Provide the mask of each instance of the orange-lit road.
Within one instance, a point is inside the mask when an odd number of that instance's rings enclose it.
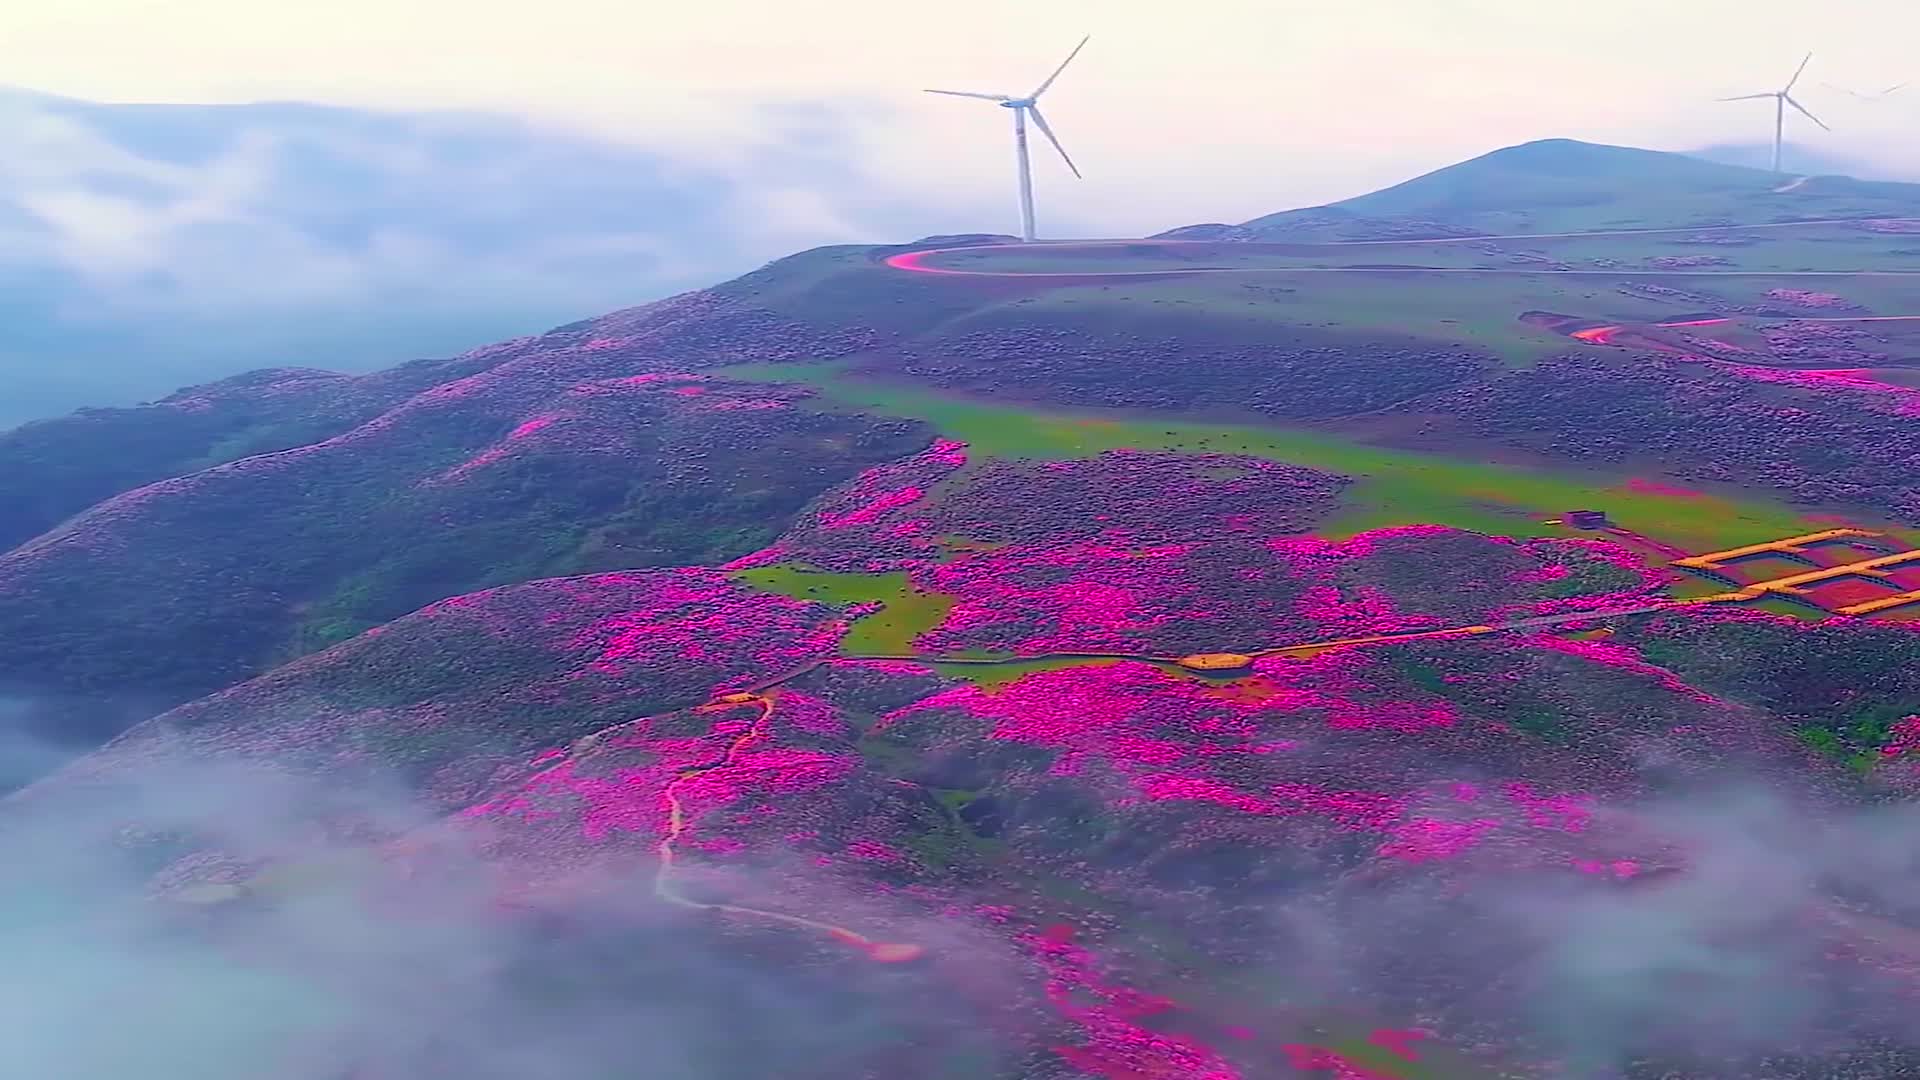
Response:
[[[776,709],[775,687],[836,660],[887,660],[991,666],[1012,665],[1055,659],[1102,659],[1135,660],[1205,670],[1194,662],[1199,656],[1175,657],[1145,654],[1062,652],[1003,658],[943,658],[911,654],[844,655],[816,660],[743,691],[729,692],[695,708],[696,712],[718,712],[750,705],[757,711],[751,724],[731,741],[720,760],[706,767],[685,771],[668,784],[662,794],[668,810],[667,829],[656,846],[658,860],[653,889],[661,900],[682,907],[728,913],[813,930],[862,951],[877,962],[896,963],[919,959],[925,949],[917,944],[879,942],[844,927],[786,913],[737,905],[694,900],[677,891],[674,881],[678,843],[691,825],[681,797],[682,786],[714,771],[737,765],[745,752],[770,737],[769,726]],[[1239,667],[1261,657],[1382,643],[1487,634],[1653,611],[1684,601],[1664,601],[1628,608],[1612,608],[1516,620],[1505,623],[1336,639],[1271,647],[1244,654],[1198,654],[1240,661]],[[584,737],[573,744],[574,756],[592,747],[623,722]]]
[[[1742,602],[1770,595],[1779,582],[1796,582],[1813,575],[1801,574],[1700,597],[1655,600],[1623,607],[1617,606],[1433,630],[1412,631],[1272,646],[1244,653],[1220,652],[1174,656],[1118,652],[1054,652],[1001,658],[947,658],[917,654],[849,654],[820,658],[741,690],[721,694],[693,711],[711,713],[752,706],[756,716],[728,745],[718,762],[683,772],[663,788],[669,821],[656,849],[658,860],[653,889],[660,900],[684,907],[735,914],[821,932],[884,963],[912,961],[924,954],[924,947],[915,944],[879,942],[843,927],[781,912],[691,899],[678,891],[673,883],[678,843],[691,825],[681,795],[682,786],[716,771],[741,765],[742,754],[771,737],[770,724],[775,712],[777,687],[837,660],[879,660],[978,666],[1004,666],[1063,659],[1130,660],[1175,666],[1199,674],[1231,675],[1245,670],[1260,658],[1386,643],[1528,631],[1554,625],[1610,619],[1680,607]],[[1770,551],[1800,551],[1796,545],[1850,537],[1875,537],[1879,534],[1846,528],[1678,560],[1710,568],[1720,561]],[[1920,558],[1920,552],[1909,552],[1818,570],[1816,576],[1875,571],[1880,565]],[[621,723],[588,735],[573,743],[570,758],[588,751]]]

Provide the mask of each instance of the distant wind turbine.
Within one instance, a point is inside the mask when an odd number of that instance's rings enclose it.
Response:
[[[1911,84],[1904,82],[1872,94],[1863,94],[1847,88],[1828,83],[1822,83],[1826,88],[1847,94],[1858,99],[1869,101],[1876,101],[1886,98]]]
[[[1773,98],[1776,104],[1776,121],[1772,160],[1772,171],[1777,174],[1781,171],[1781,159],[1785,108],[1790,105],[1825,130],[1832,131],[1827,125],[1816,117],[1791,96],[1791,91],[1804,72],[1813,54],[1809,52],[1788,83],[1781,90],[1718,99],[1722,101],[1735,101]]]
[[[1056,150],[1077,179],[1081,175],[1045,120],[1037,105],[1037,100],[1054,82],[1090,39],[1090,34],[1082,40],[1052,74],[1028,95],[1021,97],[998,94],[942,90],[926,90],[930,93],[990,100],[1013,111],[1023,240],[1030,241],[1036,240],[1030,161],[1026,131],[1028,116]]]

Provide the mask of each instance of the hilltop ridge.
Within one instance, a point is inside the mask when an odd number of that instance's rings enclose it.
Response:
[[[1161,238],[1302,242],[1640,228],[1920,214],[1920,185],[1823,176],[1787,187],[1797,178],[1677,153],[1551,137],[1501,148],[1369,193],[1325,205],[1277,212],[1232,225],[1190,225],[1160,234]]]

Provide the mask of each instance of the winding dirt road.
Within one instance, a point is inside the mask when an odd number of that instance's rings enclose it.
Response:
[[[658,898],[674,905],[775,922],[821,933],[882,963],[910,962],[925,954],[921,944],[880,942],[847,928],[784,912],[692,899],[676,888],[677,846],[690,824],[680,795],[682,787],[715,771],[737,765],[744,751],[770,737],[778,687],[836,661],[880,660],[995,667],[1059,660],[1134,660],[1182,668],[1195,675],[1236,675],[1258,658],[1396,642],[1533,631],[1552,626],[1616,618],[1694,604],[1741,599],[1734,593],[1687,600],[1666,600],[1485,624],[1271,646],[1247,652],[1167,656],[1141,653],[1059,652],[996,658],[941,657],[918,654],[847,654],[821,658],[695,707],[702,713],[752,707],[756,716],[713,764],[681,773],[662,793],[669,820],[658,845],[654,890]],[[918,250],[889,256],[883,263],[896,270],[947,276],[1074,278],[1097,277],[1154,277],[1173,274],[1324,273],[1402,274],[1419,273],[1622,276],[1621,270],[1559,270],[1528,268],[1360,267],[1245,268],[1199,267],[1134,271],[1010,271],[960,270],[926,266],[921,260],[944,254],[990,250],[1093,249],[1140,245],[1175,246],[1204,243],[1172,240],[1111,240],[1000,244]],[[1332,242],[1322,247],[1393,246],[1630,235],[1688,234],[1852,223],[1853,218],[1775,224],[1398,240]],[[1791,271],[1633,270],[1631,275],[1762,277],[1920,277],[1920,271]],[[572,762],[625,723],[592,733],[575,742],[565,760]],[[1218,668],[1200,661],[1223,661]]]
[[[946,658],[916,654],[847,654],[823,657],[739,691],[721,694],[693,711],[709,713],[751,707],[755,717],[711,764],[682,772],[665,787],[662,796],[668,818],[665,831],[656,846],[655,896],[672,905],[774,922],[820,933],[881,963],[901,963],[918,959],[926,950],[919,944],[877,941],[848,928],[789,913],[732,904],[701,901],[683,894],[674,883],[679,843],[691,824],[681,797],[683,787],[715,771],[738,765],[744,752],[771,736],[770,723],[776,711],[776,689],[781,685],[837,661],[885,660],[980,666],[1010,666],[1058,659],[1135,660],[1183,668],[1198,677],[1208,672],[1183,662],[1194,658],[1139,653],[1055,652],[999,658]],[[1618,607],[1449,628],[1271,646],[1243,654],[1225,654],[1249,663],[1258,658],[1374,644],[1530,630],[1550,625],[1622,617],[1689,603],[1669,600],[1622,608]],[[532,772],[522,783],[577,760],[612,734],[639,721],[625,721],[575,740],[565,757]],[[1245,666],[1212,674],[1229,676],[1244,672]]]

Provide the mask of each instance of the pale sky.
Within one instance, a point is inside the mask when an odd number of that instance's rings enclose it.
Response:
[[[1146,232],[1200,220],[1232,220],[1343,197],[1506,144],[1554,135],[1675,149],[1771,137],[1769,102],[1714,103],[1712,97],[1777,88],[1809,48],[1816,53],[1800,98],[1837,130],[1831,137],[1801,121],[1789,137],[1820,148],[1920,170],[1920,91],[1868,105],[1821,86],[1832,81],[1865,92],[1920,76],[1920,4],[1910,0],[1193,0],[952,0],[325,0],[21,0],[0,5],[0,83],[96,100],[221,102],[287,100],[398,108],[457,107],[516,113],[721,162],[743,158],[773,105],[820,104],[842,118],[870,181],[969,201],[1004,194],[1007,213],[981,228],[1013,227],[1009,118],[988,103],[919,95],[922,86],[1019,93],[1034,86],[1085,32],[1094,39],[1042,104],[1087,179],[1076,182],[1037,144],[1035,170],[1042,224],[1070,219],[1083,229]]]

